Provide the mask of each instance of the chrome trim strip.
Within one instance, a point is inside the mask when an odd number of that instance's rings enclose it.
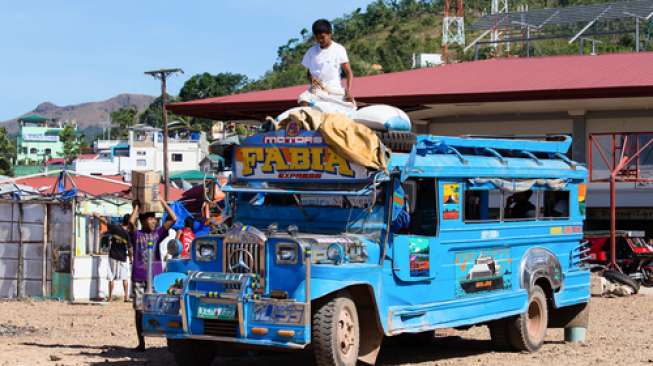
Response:
[[[246,342],[239,338],[221,337],[217,336],[195,335],[185,335],[182,339],[192,339],[214,341],[227,342],[234,343],[247,344],[256,346],[273,347],[284,348],[299,349],[303,349],[308,345],[304,345],[291,342],[286,343],[282,344],[262,344]]]
[[[239,328],[240,334],[242,337],[246,337],[244,325],[243,303],[238,301],[237,305],[238,317]]]
[[[182,295],[180,299],[180,304],[182,320],[182,329],[184,333],[188,333],[187,314],[186,306],[184,296]]]

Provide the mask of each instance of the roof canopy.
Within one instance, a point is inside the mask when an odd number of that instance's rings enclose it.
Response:
[[[39,123],[48,121],[49,119],[35,113],[34,113],[19,118],[19,121],[26,122]]]
[[[353,92],[358,102],[392,104],[408,111],[423,109],[426,104],[567,99],[589,98],[653,96],[653,74],[649,71],[653,62],[653,52],[641,52],[598,55],[541,57],[533,58],[506,58],[469,62],[355,78]],[[297,96],[306,89],[305,85],[253,92],[172,104],[167,108],[177,114],[214,119],[259,119],[268,115],[274,116],[284,110],[297,105]]]

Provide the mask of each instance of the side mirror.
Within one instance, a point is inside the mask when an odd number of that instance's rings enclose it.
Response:
[[[182,245],[180,241],[176,239],[172,240],[169,240],[167,244],[167,253],[170,255],[174,258],[176,258],[181,254],[182,250]]]

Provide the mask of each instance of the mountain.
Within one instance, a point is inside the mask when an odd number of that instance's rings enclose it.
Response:
[[[45,117],[65,121],[76,120],[80,131],[91,129],[96,130],[109,125],[110,113],[124,107],[134,106],[141,112],[146,109],[155,98],[147,95],[124,93],[103,101],[82,103],[80,104],[64,106],[58,106],[50,102],[44,102],[38,105],[35,109],[24,114],[36,113]],[[18,132],[17,117],[8,121],[0,122],[0,126],[6,127],[9,134],[15,134]]]

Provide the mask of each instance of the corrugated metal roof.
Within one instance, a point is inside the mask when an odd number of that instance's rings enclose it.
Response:
[[[528,100],[543,100],[577,98],[653,96],[653,74],[649,71],[653,63],[653,52],[621,53],[600,55],[539,57],[533,58],[508,58],[458,63],[431,68],[427,68],[355,78],[352,92],[358,101],[368,103],[386,103],[406,108],[416,108],[424,104]],[[305,85],[246,93],[171,104],[168,108],[178,114],[217,119],[242,119],[246,116],[257,117],[272,115],[296,105],[298,95],[306,89]]]
[[[95,196],[119,194],[120,195],[128,195],[131,188],[131,184],[119,180],[114,177],[108,178],[101,177],[83,176],[71,176],[78,190],[89,195]],[[50,193],[56,183],[58,176],[39,176],[35,177],[17,178],[14,183],[30,186],[38,190],[44,194]],[[173,201],[182,197],[183,190],[170,187],[169,194],[169,200]],[[66,182],[66,189],[72,188],[72,185],[68,179]],[[160,186],[160,192],[163,192],[164,188],[162,184]]]

